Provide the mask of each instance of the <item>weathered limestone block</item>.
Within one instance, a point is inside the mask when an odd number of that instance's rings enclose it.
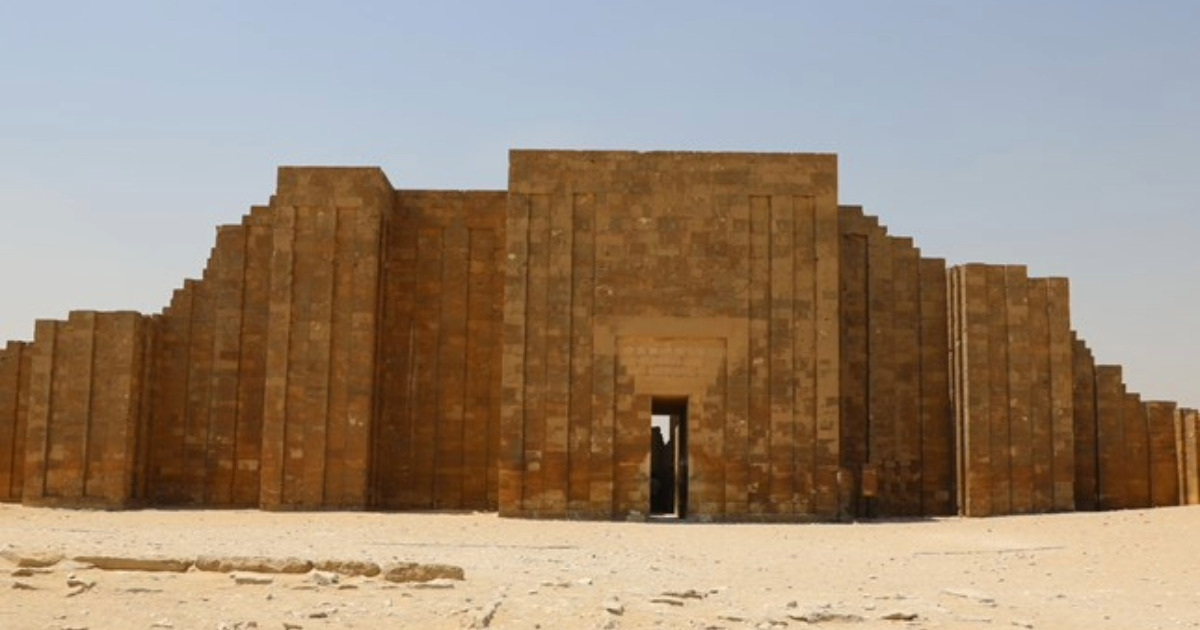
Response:
[[[1180,468],[1181,505],[1193,505],[1200,504],[1200,433],[1197,426],[1200,415],[1195,409],[1182,408],[1177,410],[1178,422],[1178,440],[1180,444],[1178,452]]]
[[[498,402],[506,195],[502,192],[404,191],[396,192],[393,210],[385,217],[386,240],[382,301],[379,414],[374,447],[373,500],[378,507],[406,509],[419,508],[486,509],[495,507],[495,491],[488,486],[497,462],[499,406]]]
[[[391,582],[405,583],[412,582],[421,583],[439,579],[460,580],[465,580],[465,573],[461,567],[441,564],[396,563],[383,568],[382,577]]]
[[[951,356],[960,437],[963,513],[975,516],[1074,509],[1076,471],[1072,345],[1069,326],[1068,293],[1065,279],[1028,279],[1024,267],[969,265],[950,270]]]
[[[0,557],[20,568],[45,568],[55,565],[64,559],[64,555],[59,551],[47,550],[31,550],[5,549],[0,551]]]
[[[267,337],[260,506],[271,509],[327,507],[362,508],[368,504],[370,445],[375,408],[375,381],[383,218],[391,208],[394,192],[381,170],[374,168],[281,168],[277,193],[271,203],[273,244]]]
[[[32,355],[29,343],[9,342],[0,352],[0,502],[19,502],[22,496],[25,452],[25,438],[28,409],[28,388]]]
[[[1126,484],[1129,503],[1127,507],[1137,509],[1151,507],[1150,449],[1147,410],[1139,394],[1127,392],[1125,399],[1124,419],[1125,425],[1125,442]]]
[[[325,571],[346,576],[356,576],[375,577],[381,573],[381,567],[375,562],[359,560],[348,560],[326,559],[312,562],[314,570]]]
[[[984,271],[986,278],[986,296],[988,359],[988,415],[990,477],[987,489],[990,495],[991,514],[1004,515],[1012,513],[1012,484],[1013,480],[1011,432],[1013,411],[1010,407],[1008,379],[1009,364],[1007,291],[1006,280],[1007,268],[999,265],[988,265]]]
[[[314,565],[311,561],[295,557],[229,556],[202,555],[195,560],[196,568],[203,571],[221,572],[226,573],[237,571],[261,573],[301,574],[312,570]]]
[[[1175,427],[1176,403],[1163,401],[1149,401],[1145,403],[1148,438],[1150,501],[1152,507],[1172,506],[1180,504],[1180,488],[1178,470],[1178,458]]]
[[[1073,350],[1073,423],[1075,435],[1075,510],[1097,510],[1097,458],[1098,454],[1096,402],[1096,366],[1091,352],[1084,340],[1075,338]]]
[[[871,218],[864,216],[862,207],[843,205],[840,209],[841,231],[841,323],[839,335],[841,342],[841,410],[840,414],[841,434],[840,448],[843,472],[849,478],[845,510],[854,515],[866,515],[867,500],[863,485],[863,467],[868,465],[867,455],[868,417],[868,335],[869,327],[868,306],[868,259],[869,235],[874,223]]]
[[[1011,514],[1047,512],[1051,504],[1049,453],[1050,449],[1049,434],[1048,350],[1046,343],[1048,336],[1047,304],[1044,283],[1028,277],[1026,268],[1019,266],[1006,266],[1004,289],[1006,297],[1006,342],[1002,355],[1006,357],[1009,406],[1008,443],[1011,453]]]
[[[956,514],[955,488],[956,436],[951,400],[950,365],[947,277],[945,260],[922,258],[920,262],[920,315],[921,469],[921,514],[933,517]]]
[[[145,317],[131,312],[109,313],[73,312],[67,322],[38,321],[32,367],[23,503],[97,507],[123,507],[133,499],[137,436],[142,416],[144,365],[147,333]]]
[[[966,265],[950,269],[953,298],[950,309],[955,321],[951,346],[956,375],[957,423],[959,430],[960,512],[968,516],[986,516],[994,514],[992,483],[1007,484],[1007,478],[994,479],[992,460],[991,380],[992,376],[989,294],[989,275],[986,265]]]
[[[155,347],[152,412],[149,434],[148,471],[148,497],[156,504],[187,504],[195,493],[189,489],[185,475],[188,463],[185,457],[185,437],[189,424],[189,410],[188,406],[192,317],[196,281],[188,281],[173,294],[171,302],[158,319],[158,342]]]
[[[1049,393],[1050,397],[1051,450],[1052,509],[1056,511],[1075,510],[1074,477],[1076,469],[1073,419],[1074,415],[1073,370],[1073,344],[1071,336],[1069,283],[1066,278],[1049,278],[1047,282],[1048,322]]]
[[[1097,365],[1096,370],[1096,405],[1098,477],[1098,508],[1104,510],[1133,507],[1125,481],[1128,477],[1126,457],[1125,389],[1122,378],[1122,371],[1119,366]]]
[[[160,556],[135,557],[100,555],[73,556],[74,561],[88,564],[98,569],[117,571],[168,572],[184,573],[194,564],[190,558],[183,558]]]

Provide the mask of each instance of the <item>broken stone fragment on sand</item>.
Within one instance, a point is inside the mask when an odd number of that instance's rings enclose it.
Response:
[[[99,555],[88,555],[86,556],[75,556],[71,559],[77,562],[88,564],[98,569],[107,570],[157,572],[186,572],[194,563],[189,559],[156,556],[144,557],[130,557]]]
[[[62,553],[54,551],[24,551],[18,550],[6,549],[0,552],[0,556],[20,568],[43,568],[50,567],[61,561],[65,557]]]
[[[383,574],[384,579],[393,582],[401,583],[408,582],[427,582],[438,579],[465,580],[465,574],[462,568],[450,565],[438,564],[397,563],[387,567]]]
[[[308,573],[313,567],[312,562],[294,557],[285,557],[281,558],[258,556],[206,556],[197,558],[195,565],[200,570],[226,573],[236,571],[263,573],[298,574]]]

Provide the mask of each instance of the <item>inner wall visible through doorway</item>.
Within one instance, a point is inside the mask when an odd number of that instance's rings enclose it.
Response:
[[[649,513],[653,515],[680,517],[686,517],[688,468],[687,463],[687,399],[659,399],[655,398],[652,402],[650,436],[650,464]]]

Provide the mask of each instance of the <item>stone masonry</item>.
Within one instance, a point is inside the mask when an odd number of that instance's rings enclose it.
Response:
[[[644,519],[655,515],[698,520],[820,520],[958,514],[973,516],[1200,504],[1200,413],[1169,402],[1145,401],[1125,387],[1120,366],[1098,364],[1089,345],[1071,327],[1067,280],[1029,277],[1024,267],[977,264],[947,267],[854,206],[838,206],[835,155],[517,150],[511,154],[507,191],[398,191],[377,168],[281,168],[276,193],[234,225],[221,226],[203,275],[183,282],[161,314],[73,312],[66,321],[39,321],[33,342],[10,342],[0,350],[0,501],[80,507],[182,506],[281,509],[486,509],[531,518]],[[671,421],[652,434],[652,416]]]
[[[648,423],[653,397],[687,398],[689,408],[690,513],[700,518],[835,517],[838,509],[838,287],[836,168],[834,156],[584,152],[513,152],[510,171],[500,463],[500,511],[505,515],[608,518],[644,515],[649,504]]]

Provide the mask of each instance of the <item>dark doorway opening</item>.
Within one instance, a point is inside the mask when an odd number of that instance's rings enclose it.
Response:
[[[650,515],[669,516],[684,518],[687,512],[688,465],[687,460],[687,425],[688,405],[686,397],[654,397],[651,406],[651,437]]]

